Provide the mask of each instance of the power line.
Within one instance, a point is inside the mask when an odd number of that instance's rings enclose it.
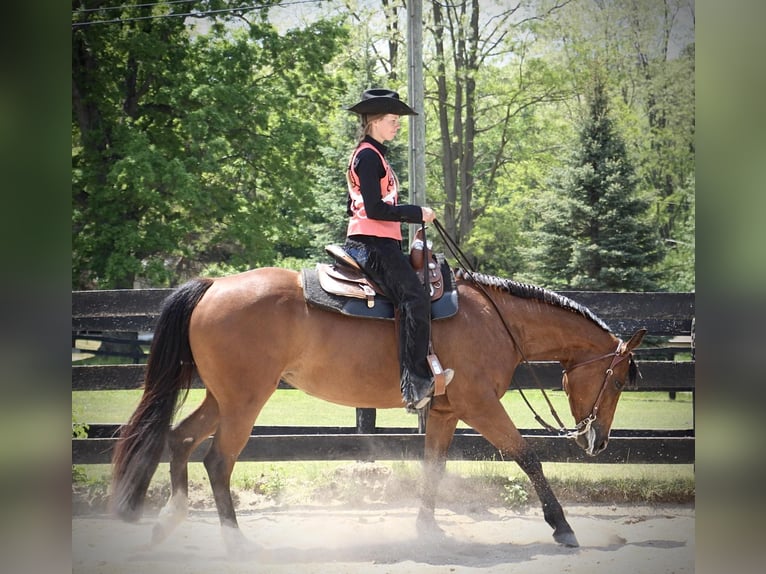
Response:
[[[72,11],[78,13],[101,12],[115,10],[122,10],[132,8],[140,8],[151,7],[193,2],[197,0],[168,0],[161,2],[146,3],[140,4],[134,4],[114,6],[104,6],[96,8],[81,8]]]
[[[105,24],[116,24],[136,21],[182,17],[204,17],[217,14],[285,7],[295,5],[320,3],[324,0],[294,0],[292,1],[265,5],[261,4],[221,9],[202,11],[195,11],[183,13],[175,13],[119,18],[104,20],[96,20],[72,23],[72,28],[80,28],[94,25]],[[170,0],[166,2],[150,3],[145,4],[115,7],[111,7],[108,9],[123,9],[141,6],[145,7],[156,6],[161,6],[185,2],[187,3],[191,0]],[[76,12],[82,13],[87,10],[83,9]],[[87,11],[92,11],[95,9],[88,9]]]

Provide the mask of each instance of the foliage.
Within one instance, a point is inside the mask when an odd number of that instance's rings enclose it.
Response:
[[[302,7],[275,8],[277,0],[246,6],[227,0],[200,0],[154,7],[131,0],[116,11],[82,2],[74,4],[73,24],[137,16],[145,19],[72,27],[72,286],[77,289],[174,285],[195,274],[222,275],[265,264],[299,269],[324,258],[324,244],[342,242],[345,232],[345,165],[356,134],[355,117],[342,109],[368,87],[386,86],[407,94],[406,5],[402,0],[327,0],[301,17]],[[694,5],[687,0],[617,0],[610,2],[535,0],[507,3],[459,1],[424,3],[424,39],[427,201],[481,271],[559,286],[689,290],[694,288]],[[594,69],[602,70],[614,136],[622,142],[633,198],[652,207],[615,215],[631,225],[654,227],[661,238],[660,252],[649,248],[649,258],[625,251],[624,244],[590,246],[569,227],[572,211],[586,205],[563,197],[599,174],[571,162]],[[407,201],[407,123],[391,147],[391,157],[402,184],[402,201]],[[199,18],[171,17],[193,11],[222,10]],[[561,252],[539,257],[543,244],[562,246]],[[286,11],[296,12],[289,25],[274,25]],[[611,261],[596,274],[594,261],[608,255]]]
[[[693,178],[687,185],[679,189],[676,193],[686,205],[687,209],[674,225],[672,236],[666,239],[666,255],[658,267],[663,278],[663,285],[670,291],[682,292],[695,290],[695,198]]]
[[[89,426],[87,423],[83,423],[76,421],[74,412],[73,410],[72,419],[72,437],[74,438],[83,439],[88,437],[88,432]],[[73,483],[84,482],[88,476],[82,465],[76,465],[72,464],[72,479]]]
[[[72,434],[73,438],[87,438],[88,434],[89,426],[87,423],[76,422],[73,415],[72,426]]]
[[[278,34],[267,18],[268,10],[257,10],[251,19],[240,13],[237,26],[223,25],[230,15],[214,20],[208,33],[192,34],[182,18],[148,19],[110,26],[98,24],[73,29],[73,287],[132,287],[140,277],[153,286],[173,284],[213,263],[241,268],[272,263],[280,253],[300,251],[311,243],[303,225],[314,209],[311,171],[300,168],[322,161],[316,150],[320,136],[315,119],[332,103],[339,82],[324,73],[324,66],[338,50],[346,31],[337,22],[321,20],[304,28]],[[92,12],[81,12],[82,22],[95,18]]]
[[[72,465],[72,482],[73,484],[86,482],[87,478],[87,473],[82,465]]]
[[[268,470],[261,473],[257,479],[249,475],[242,478],[242,488],[261,494],[271,499],[278,499],[285,488],[286,484],[286,478],[284,469],[272,464]]]
[[[431,37],[427,41],[433,44],[432,55],[426,66],[427,80],[426,91],[435,95],[429,98],[431,120],[427,131],[433,135],[429,141],[430,177],[444,190],[433,198],[442,205],[446,230],[461,243],[470,237],[476,222],[493,202],[506,169],[528,160],[536,151],[535,124],[539,119],[538,110],[566,98],[566,86],[556,79],[556,70],[548,65],[536,50],[536,20],[548,18],[558,7],[532,2],[520,2],[510,6],[491,7],[467,0],[447,4],[432,3]]]
[[[565,70],[578,102],[582,94],[586,94],[593,68],[601,70],[609,96],[615,128],[625,142],[627,154],[634,169],[637,188],[647,195],[651,205],[651,223],[658,231],[671,261],[657,265],[657,288],[689,290],[694,289],[694,259],[689,250],[677,250],[678,245],[689,245],[689,233],[694,227],[693,208],[695,156],[694,19],[694,4],[688,0],[616,0],[612,2],[572,2],[541,24],[539,30],[547,39],[549,61],[557,63]],[[577,121],[578,104],[572,107],[572,121]]]
[[[529,495],[524,486],[516,478],[509,478],[507,482],[503,485],[503,499],[507,506],[514,508],[522,507],[529,501]]]
[[[657,286],[652,268],[661,258],[659,238],[654,227],[647,217],[649,202],[647,197],[638,193],[633,167],[629,160],[626,147],[609,116],[608,101],[603,80],[598,69],[595,73],[588,110],[569,169],[563,171],[556,194],[559,199],[549,204],[543,215],[537,242],[532,250],[539,265],[539,275],[542,282],[555,288],[616,291],[627,290],[652,290]]]

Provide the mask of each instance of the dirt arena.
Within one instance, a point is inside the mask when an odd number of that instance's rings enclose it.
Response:
[[[417,506],[389,504],[359,508],[309,505],[265,508],[239,511],[240,526],[254,547],[246,558],[231,561],[225,553],[215,510],[193,510],[168,540],[152,549],[147,547],[153,522],[151,515],[136,524],[127,524],[103,515],[83,514],[72,518],[72,572],[79,573],[222,573],[389,574],[473,572],[526,574],[543,572],[631,574],[690,574],[694,572],[695,537],[694,506],[667,506],[564,505],[568,518],[582,547],[573,549],[557,546],[538,506],[517,510],[499,507],[480,509],[450,505],[449,509],[437,509],[436,520],[444,532],[442,536],[418,537],[415,527]]]

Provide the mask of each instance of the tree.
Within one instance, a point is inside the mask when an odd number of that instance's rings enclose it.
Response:
[[[406,5],[404,0],[380,0],[379,8],[375,3],[360,2],[356,0],[340,0],[343,5],[346,17],[353,22],[351,40],[343,57],[346,70],[355,70],[356,76],[366,88],[385,85],[394,90],[401,83],[400,76],[406,78],[407,74],[401,74],[406,58],[400,58],[400,50],[406,43],[401,31],[400,18],[406,18]]]
[[[73,216],[73,286],[132,287],[133,277],[141,272],[142,261],[148,252],[171,252],[172,227],[161,224],[170,214],[171,205],[164,202],[170,189],[181,187],[185,178],[183,166],[157,149],[157,144],[167,146],[173,132],[166,127],[170,120],[165,92],[184,67],[183,60],[188,41],[180,18],[128,21],[123,26],[93,24],[115,13],[80,12],[72,34]],[[126,17],[149,17],[152,11],[145,7],[132,7],[121,13]]]
[[[615,129],[614,121],[609,117],[608,99],[601,71],[596,70],[588,103],[588,110],[570,166],[562,175],[552,197],[548,197],[537,236],[538,244],[532,251],[533,258],[537,260],[539,279],[554,288],[567,288],[589,290],[653,290],[657,287],[654,267],[662,257],[658,232],[648,218],[649,198],[638,191],[633,167],[629,162],[625,143]]]
[[[539,59],[532,56],[531,44],[535,42],[534,25],[566,5],[567,1],[555,2],[539,10],[537,4],[519,2],[511,7],[499,7],[497,13],[483,14],[480,0],[461,0],[445,3],[435,0],[431,4],[433,23],[430,28],[433,41],[433,58],[426,63],[432,86],[430,100],[438,123],[433,130],[438,138],[438,150],[430,152],[437,157],[444,198],[444,224],[449,233],[460,242],[470,238],[475,220],[489,204],[476,201],[482,191],[493,192],[503,166],[513,160],[508,156],[518,149],[516,135],[520,120],[527,119],[534,108],[563,99],[562,86],[553,82],[540,81],[546,74]]]
[[[337,52],[345,32],[337,22],[320,20],[302,29],[278,33],[268,20],[266,6],[239,8],[239,2],[191,2],[180,5],[158,5],[135,2],[123,5],[120,22],[104,24],[104,13],[83,10],[76,14],[72,37],[73,259],[73,288],[132,288],[138,278],[153,286],[172,284],[190,275],[218,268],[227,271],[274,263],[283,252],[295,252],[311,244],[305,225],[314,209],[314,183],[306,166],[322,160],[317,153],[320,132],[316,121],[337,99],[338,84],[324,73],[324,66]],[[206,19],[210,32],[196,33],[184,21],[191,8],[224,10],[229,5],[238,6]]]
[[[693,234],[695,147],[694,33],[695,17],[693,0],[615,0],[610,2],[579,2],[571,4],[547,21],[540,32],[545,35],[549,61],[567,71],[576,93],[584,94],[594,65],[603,68],[611,97],[613,117],[626,144],[640,188],[651,194],[653,225],[657,228],[672,261],[658,267],[663,270],[662,287],[677,286],[679,274],[691,280],[684,289],[693,289],[694,253],[680,247],[690,244],[689,233]]]
[[[676,192],[688,207],[682,220],[676,221],[673,238],[665,240],[666,250],[666,256],[660,264],[659,269],[663,279],[662,283],[664,288],[673,291],[695,291],[695,249],[696,245],[695,236],[695,189],[693,176],[685,186]]]

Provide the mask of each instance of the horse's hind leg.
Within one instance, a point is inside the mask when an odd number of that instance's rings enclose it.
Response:
[[[219,425],[211,447],[204,459],[204,464],[209,477],[222,529],[223,538],[230,556],[247,552],[247,541],[240,531],[230,489],[230,479],[237,458],[249,439],[255,420],[261,409],[276,388],[276,384],[248,400],[241,396],[237,398],[236,404],[230,404],[225,407],[219,403],[220,413]]]
[[[499,450],[502,455],[513,458],[530,479],[542,504],[545,520],[554,530],[553,537],[558,543],[576,548],[579,544],[573,531],[566,519],[562,508],[543,473],[541,463],[510,419],[499,400],[494,398],[483,402],[470,415],[462,417],[464,421],[480,433]]]
[[[186,518],[188,510],[188,461],[191,454],[198,445],[215,431],[218,423],[218,406],[214,398],[208,393],[203,401],[196,410],[170,431],[168,438],[170,457],[171,497],[161,511],[153,529],[152,538],[152,544],[156,544],[164,540],[174,529],[181,522]]]

